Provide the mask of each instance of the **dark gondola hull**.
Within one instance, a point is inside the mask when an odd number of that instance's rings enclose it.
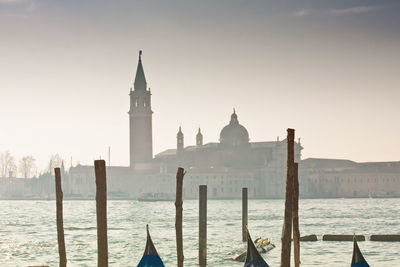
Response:
[[[244,267],[269,267],[265,262],[257,261],[251,261],[251,262],[246,264]]]
[[[352,258],[351,267],[370,267],[366,260],[364,258],[358,246],[355,236],[353,238],[353,254]]]
[[[252,240],[248,230],[247,231],[247,252],[246,259],[244,267],[269,267],[269,266],[262,257],[257,250]]]
[[[156,250],[151,238],[148,225],[147,226],[147,237],[145,250],[142,258],[137,267],[165,267],[161,259]]]

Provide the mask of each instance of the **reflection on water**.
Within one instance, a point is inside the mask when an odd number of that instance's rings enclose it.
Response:
[[[176,254],[174,220],[175,208],[172,202],[108,201],[108,209],[109,261],[111,266],[136,266],[143,253],[145,242],[145,224],[150,224],[153,240],[166,266],[176,266]],[[55,201],[0,201],[0,265],[23,266],[38,264],[58,265]],[[367,236],[374,234],[400,234],[400,199],[315,199],[311,200],[300,200],[300,230],[302,235],[317,234],[320,240],[323,234],[363,234]],[[244,264],[233,262],[229,259],[231,251],[241,250],[246,246],[241,241],[241,200],[229,200],[224,201],[210,200],[208,206],[208,266],[238,267]],[[95,201],[64,201],[64,221],[68,266],[96,266],[97,253]],[[279,266],[280,256],[280,240],[282,225],[284,204],[283,200],[249,200],[249,228],[254,239],[259,236],[267,236],[277,247],[264,256],[271,266]],[[322,266],[341,267],[350,265],[352,250],[352,242],[317,242],[301,242],[301,256],[302,266]],[[185,265],[190,267],[197,265],[198,217],[198,201],[184,201],[184,221],[183,225]],[[360,248],[371,266],[400,266],[400,242],[392,243],[364,241],[359,243]]]

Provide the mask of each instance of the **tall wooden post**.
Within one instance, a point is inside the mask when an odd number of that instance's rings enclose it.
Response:
[[[299,221],[298,213],[299,191],[298,170],[298,163],[294,163],[294,169],[293,190],[293,209],[292,213],[293,223],[293,234],[294,256],[294,263],[295,267],[299,267],[300,265],[300,242]]]
[[[107,228],[107,197],[106,174],[105,160],[95,160],[94,163],[95,167],[96,185],[96,203],[97,225],[97,231],[98,263],[98,267],[108,267],[108,251]]]
[[[182,194],[183,180],[185,173],[183,168],[179,167],[176,176],[176,202],[175,200],[176,214],[175,224],[176,234],[177,256],[177,266],[179,267],[183,267],[184,258],[183,249],[182,217],[183,209],[182,204],[183,206]]]
[[[286,188],[285,205],[284,222],[282,232],[282,238],[281,261],[281,267],[290,267],[291,244],[292,222],[293,193],[294,159],[294,141],[295,129],[287,129],[287,173]]]
[[[202,267],[206,266],[207,262],[206,257],[207,259],[207,185],[200,185],[199,188],[199,263],[200,267]]]
[[[65,242],[64,238],[63,217],[63,195],[61,183],[61,177],[60,168],[55,168],[55,179],[56,201],[56,209],[57,231],[58,246],[59,256],[59,266],[62,267],[66,267],[67,263],[66,254]]]
[[[245,242],[247,241],[247,234],[248,216],[248,188],[242,188],[242,241]]]

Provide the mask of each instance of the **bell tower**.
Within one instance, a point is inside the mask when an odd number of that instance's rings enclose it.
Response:
[[[201,132],[200,128],[199,126],[198,132],[196,136],[196,146],[200,147],[201,146],[203,145],[203,136]]]
[[[184,147],[184,136],[182,132],[181,127],[179,127],[179,130],[177,134],[177,153],[179,153],[183,151]]]
[[[135,164],[140,163],[146,163],[151,161],[153,156],[152,145],[152,120],[151,99],[151,95],[150,88],[147,90],[147,83],[145,77],[141,58],[142,52],[140,49],[139,54],[139,59],[134,84],[134,90],[130,89],[130,109],[128,113],[129,114],[130,144],[130,167],[134,168]]]

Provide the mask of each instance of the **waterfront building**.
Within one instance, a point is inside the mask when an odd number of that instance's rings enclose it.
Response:
[[[218,142],[203,144],[203,137],[200,128],[195,138],[196,142],[195,146],[184,146],[184,132],[179,128],[176,138],[176,147],[161,152],[152,157],[152,120],[151,93],[147,86],[142,59],[142,54],[140,50],[134,85],[134,90],[130,90],[129,130],[130,158],[130,165],[126,167],[107,167],[108,191],[111,197],[135,198],[143,193],[168,193],[173,194],[175,190],[175,176],[178,166],[183,167],[187,170],[183,191],[184,198],[198,198],[198,185],[205,184],[209,185],[209,198],[239,198],[242,187],[249,187],[249,197],[256,198],[274,197],[278,198],[282,196],[285,188],[286,166],[286,140],[280,140],[265,142],[250,142],[250,136],[246,128],[239,121],[238,115],[234,109],[228,124],[222,128]],[[74,197],[93,197],[95,192],[93,166],[78,166],[70,168],[69,175],[69,194]],[[298,163],[301,159],[301,143],[295,143],[295,159]]]
[[[310,158],[301,161],[300,168],[300,174],[302,190],[302,196],[307,197],[369,197],[373,198],[378,197],[400,197],[400,162],[373,162],[359,163],[349,160],[327,159]]]
[[[176,137],[176,147],[160,152],[153,157],[151,92],[147,85],[142,60],[142,52],[140,52],[133,88],[130,89],[129,128],[129,166],[107,166],[107,187],[109,198],[135,198],[146,193],[165,193],[173,195],[175,193],[176,173],[178,167],[183,167],[187,172],[184,179],[183,196],[187,199],[197,199],[199,185],[208,185],[208,197],[212,199],[226,199],[241,198],[241,188],[247,187],[249,198],[285,198],[287,147],[286,140],[251,142],[251,135],[243,124],[239,123],[239,115],[234,109],[227,125],[221,127],[219,139],[214,142],[204,143],[200,127],[195,137],[195,145],[185,146],[184,128],[179,127]],[[302,147],[300,140],[294,144],[295,162],[299,162],[300,197],[400,197],[400,162],[358,163],[348,160],[324,159],[313,158],[301,160]],[[54,178],[49,172],[37,178],[28,179],[4,177],[0,179],[0,198],[54,198]],[[78,164],[67,171],[62,170],[63,189],[65,198],[95,199],[95,178],[93,166],[86,166]]]

